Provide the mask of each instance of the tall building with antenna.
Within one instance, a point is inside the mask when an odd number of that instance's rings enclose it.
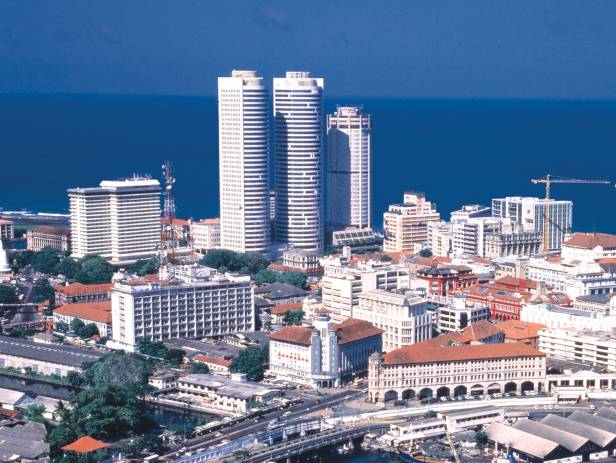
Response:
[[[261,77],[254,71],[233,70],[230,77],[219,77],[218,84],[220,197],[220,231],[221,247],[238,252],[256,251],[261,252],[267,251],[270,239],[270,209],[268,167],[269,106],[267,90]]]

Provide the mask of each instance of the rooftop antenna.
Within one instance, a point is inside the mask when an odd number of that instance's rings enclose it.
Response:
[[[173,174],[172,166],[170,161],[166,161],[162,166],[162,173],[165,185],[164,190],[164,198],[162,228],[161,253],[161,266],[168,263],[173,263],[175,260],[175,249],[178,245],[177,239],[175,231],[174,220],[176,217],[176,209],[173,194],[173,186],[176,180]]]

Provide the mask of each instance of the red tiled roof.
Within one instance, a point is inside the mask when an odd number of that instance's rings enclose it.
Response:
[[[271,263],[273,264],[269,264],[268,268],[271,270],[278,271],[299,271],[308,272],[308,270],[306,269],[301,268],[297,267],[289,266],[281,264]]]
[[[110,444],[97,440],[89,436],[84,436],[69,444],[61,448],[65,451],[70,451],[78,453],[90,453],[103,448],[109,447]]]
[[[517,278],[510,276],[504,276],[494,281],[498,285],[508,286],[522,289],[526,289],[526,288],[534,290],[537,289],[537,281],[533,280],[530,280],[522,278]]]
[[[293,326],[284,326],[281,330],[269,334],[269,339],[279,341],[306,346],[310,346],[311,344],[312,329],[307,327]]]
[[[510,319],[497,325],[505,334],[505,339],[517,340],[537,338],[538,336],[538,331],[545,328],[543,324],[524,322],[520,320],[516,320]]]
[[[206,218],[208,219],[203,219],[198,222],[198,223],[203,224],[213,225],[214,224],[219,224],[220,222],[220,218]]]
[[[545,354],[523,343],[519,343],[460,345],[455,345],[443,347],[429,341],[402,347],[385,354],[384,359],[384,365],[399,365],[419,363],[449,362],[456,361],[482,360],[504,358],[529,357],[544,357]]]
[[[502,330],[500,329],[492,323],[486,320],[481,320],[466,327],[463,332],[459,342],[481,341],[482,340],[502,333]]]
[[[33,233],[37,233],[51,235],[66,236],[70,235],[70,229],[68,228],[48,226],[37,226],[30,231]]]
[[[197,362],[213,364],[225,367],[229,367],[233,361],[220,358],[213,357],[203,354],[198,354],[193,357],[193,361],[197,361]]]
[[[336,329],[339,344],[344,344],[349,343],[377,335],[381,335],[384,331],[375,327],[369,322],[352,318],[349,318],[333,327]]]
[[[159,276],[156,272],[155,274],[147,274],[143,277],[146,282],[150,282],[159,281]]]
[[[59,293],[63,294],[67,296],[79,296],[99,294],[108,293],[112,287],[112,283],[98,284],[91,284],[73,283],[67,286],[59,284],[54,286],[55,291]]]
[[[112,323],[111,302],[109,299],[104,301],[99,301],[64,305],[54,310],[54,313],[57,313],[77,318],[88,321],[103,323]]]
[[[303,303],[299,302],[298,303],[294,303],[280,304],[276,305],[269,310],[272,315],[282,315],[294,311],[300,311],[303,307]]]
[[[180,219],[174,218],[171,223],[176,226],[188,226],[189,224],[187,220]],[[169,219],[161,218],[161,224],[165,224],[168,220]]]
[[[587,249],[592,249],[598,246],[605,248],[616,248],[616,235],[612,234],[598,233],[576,233],[570,239],[564,242],[565,246],[577,247]]]

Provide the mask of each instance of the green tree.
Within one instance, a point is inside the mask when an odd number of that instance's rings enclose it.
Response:
[[[25,420],[43,423],[46,421],[43,415],[45,412],[45,407],[40,404],[32,404],[23,409],[22,415]]]
[[[283,319],[283,322],[288,325],[299,325],[301,324],[305,314],[306,313],[302,310],[296,310],[294,311],[290,311],[286,313]]]
[[[210,371],[209,367],[205,364],[201,362],[197,362],[193,361],[190,365],[190,373],[197,374],[208,374]]]
[[[15,287],[7,284],[0,284],[0,303],[5,303],[10,304],[19,302]]]
[[[180,349],[172,348],[173,349],[168,349],[164,356],[164,359],[174,366],[180,366],[186,353],[185,351]]]
[[[93,323],[89,323],[84,326],[84,327],[79,335],[81,338],[85,339],[89,339],[96,335],[99,335],[99,331],[97,326]]]
[[[483,446],[487,444],[488,440],[488,436],[486,432],[484,431],[479,431],[475,433],[475,442],[476,442],[478,446]]]
[[[97,255],[85,255],[79,262],[80,268],[75,277],[80,283],[88,284],[109,283],[113,274],[113,267],[103,258]]]
[[[262,381],[264,370],[263,365],[266,361],[264,350],[258,347],[249,347],[241,350],[236,358],[232,362],[230,366],[230,372],[246,373],[248,379],[252,381]]]
[[[306,273],[299,271],[285,271],[280,273],[279,279],[278,281],[292,285],[302,289],[306,286],[307,277]]]
[[[58,321],[54,323],[54,329],[59,332],[64,333],[68,332],[70,328],[70,326],[66,323],[62,321]]]
[[[84,331],[85,326],[84,322],[81,319],[77,318],[73,318],[73,319],[70,323],[70,328],[77,336],[82,337],[83,329]]]
[[[18,326],[11,329],[5,334],[10,337],[22,339],[26,339],[30,336],[32,336],[35,332],[35,330],[31,328],[27,328],[21,327]]]
[[[154,368],[152,362],[138,355],[117,351],[102,358],[86,366],[83,374],[86,381],[91,387],[99,385],[116,385],[131,390],[133,394],[141,396],[149,390],[148,379],[152,373]]]
[[[157,272],[159,267],[158,260],[154,257],[146,260],[141,260],[137,262],[129,268],[129,272],[137,274],[139,276],[144,276],[148,274],[153,274]]]
[[[433,255],[432,251],[428,248],[424,248],[420,250],[419,255],[422,257],[429,258],[427,257],[432,257]]]
[[[14,251],[9,254],[9,259],[12,265],[13,270],[17,271],[31,264],[32,259],[34,255],[34,252],[30,250],[23,251]]]
[[[255,274],[254,280],[255,278],[255,283],[260,285],[265,284],[270,284],[278,281],[278,272],[270,269],[264,269]]]
[[[424,413],[424,418],[434,418],[437,416],[437,412],[433,410],[428,410],[428,411]]]
[[[50,305],[54,306],[53,305],[55,300],[55,290],[50,286],[48,278],[40,278],[36,280],[34,287],[34,301],[37,302],[49,301]]]
[[[58,250],[50,247],[45,247],[40,251],[36,252],[32,255],[31,262],[30,262],[33,268],[38,271],[45,274],[54,274],[56,267],[60,260],[58,253]]]
[[[75,387],[82,387],[86,384],[86,380],[82,374],[78,372],[73,370],[68,372],[67,377],[66,377],[69,383],[70,384]]]
[[[73,259],[69,257],[63,257],[56,266],[55,272],[64,276],[69,279],[75,279],[77,275],[81,269],[81,265]]]
[[[163,359],[167,353],[167,349],[162,342],[154,342],[146,338],[142,338],[138,340],[137,346],[138,352],[142,354]]]

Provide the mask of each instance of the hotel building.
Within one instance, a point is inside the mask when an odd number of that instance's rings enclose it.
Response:
[[[209,219],[204,219],[198,222],[191,222],[190,227],[190,234],[192,241],[192,247],[197,250],[203,250],[221,248],[221,220],[218,218],[211,218]]]
[[[107,259],[113,264],[125,264],[152,257],[156,254],[161,242],[160,209],[160,185],[158,180],[140,177],[134,177],[129,179],[110,181],[102,181],[99,187],[69,189],[71,233],[71,252],[73,257],[81,258],[89,254],[97,254]]]
[[[269,205],[268,133],[268,92],[261,77],[254,71],[233,70],[230,77],[218,77],[219,154],[220,186],[220,247],[238,252],[245,252],[249,251],[264,252],[268,250],[270,235]]]
[[[427,244],[428,239],[427,230],[429,222],[436,222],[440,221],[440,215],[436,210],[436,206],[425,199],[425,194],[421,192],[404,192],[403,204],[398,204],[390,205],[388,211],[384,213],[384,219],[383,223],[385,236],[383,247],[385,252],[390,252],[413,251],[417,248]]]
[[[288,244],[296,248],[301,248],[322,253],[324,244],[323,239],[323,198],[322,194],[323,132],[323,92],[324,82],[322,78],[312,78],[308,72],[287,72],[285,78],[273,78],[274,106],[274,146],[276,205],[276,222],[275,235],[276,241]]]

